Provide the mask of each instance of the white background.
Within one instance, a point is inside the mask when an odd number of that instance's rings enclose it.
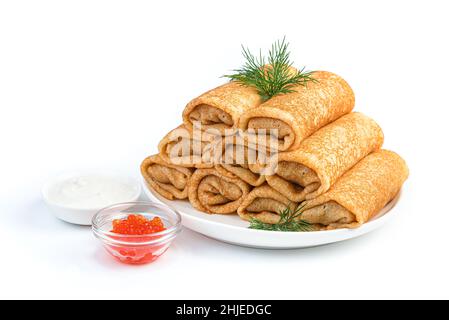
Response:
[[[0,133],[1,145],[0,182],[0,298],[341,298],[449,298],[449,265],[448,154],[447,150],[448,122],[449,62],[447,1],[123,1],[0,1]],[[302,250],[276,251],[249,249],[224,244],[185,230],[168,252],[154,264],[136,267],[119,264],[107,255],[92,236],[89,228],[73,226],[56,220],[43,205],[40,194],[41,184],[60,173],[77,169],[108,168],[138,176],[138,167],[144,157],[155,152],[158,141],[166,132],[179,124],[183,108],[190,99],[224,81],[220,76],[241,65],[240,45],[244,44],[255,50],[266,47],[286,34],[296,65],[336,72],[350,83],[356,94],[356,110],[366,113],[380,123],[386,136],[385,147],[395,150],[407,160],[411,173],[396,211],[396,218],[382,229],[361,238],[338,244]]]

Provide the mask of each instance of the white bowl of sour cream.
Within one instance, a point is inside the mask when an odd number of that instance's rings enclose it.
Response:
[[[51,211],[60,219],[70,223],[82,225],[91,225],[93,216],[101,209],[114,204],[119,203],[136,201],[140,197],[141,191],[141,186],[138,180],[133,179],[129,177],[111,174],[95,173],[74,173],[70,174],[64,174],[49,182],[43,187],[42,194],[45,202]]]

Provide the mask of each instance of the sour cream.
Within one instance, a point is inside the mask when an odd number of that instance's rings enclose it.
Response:
[[[43,190],[44,199],[52,211],[60,218],[71,223],[82,224],[86,225],[91,223],[92,216],[100,209],[113,204],[134,201],[138,199],[141,191],[139,183],[129,178],[110,175],[94,174],[77,174],[75,175],[63,176],[46,185]]]

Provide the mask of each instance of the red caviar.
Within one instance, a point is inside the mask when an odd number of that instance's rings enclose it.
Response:
[[[145,235],[154,233],[166,230],[162,221],[159,217],[155,217],[151,220],[142,215],[131,214],[125,219],[117,219],[113,221],[113,228],[111,232],[119,234],[128,235]]]
[[[142,264],[151,262],[155,260],[167,250],[169,243],[157,243],[145,245],[143,243],[160,239],[161,235],[153,235],[151,234],[166,230],[162,218],[156,217],[149,219],[142,215],[136,214],[130,214],[124,219],[117,219],[112,221],[113,229],[110,231],[118,235],[112,238],[116,240],[129,242],[129,245],[117,245],[111,244],[106,246],[107,250],[115,257],[122,262],[129,264]],[[135,237],[126,238],[120,237],[120,235],[135,236]]]

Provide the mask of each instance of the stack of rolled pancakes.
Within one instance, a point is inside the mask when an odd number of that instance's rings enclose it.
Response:
[[[394,152],[381,149],[384,138],[381,128],[375,121],[363,114],[352,111],[355,103],[354,93],[345,80],[331,72],[317,71],[312,74],[316,81],[294,88],[294,92],[276,96],[267,101],[262,101],[256,90],[233,81],[207,92],[189,102],[183,112],[183,124],[166,135],[158,145],[159,153],[145,159],[141,166],[142,175],[153,190],[167,199],[188,199],[194,208],[209,214],[237,214],[244,220],[255,218],[271,225],[280,221],[279,213],[288,208],[293,210],[300,206],[304,208],[300,218],[312,224],[319,230],[342,228],[355,228],[366,222],[376,214],[397,195],[408,176],[408,169],[403,159]]]

